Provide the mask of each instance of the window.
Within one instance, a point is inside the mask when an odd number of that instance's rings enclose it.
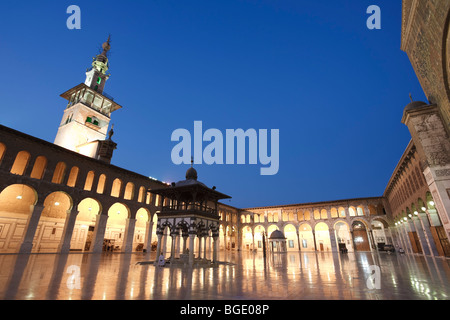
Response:
[[[98,77],[97,82],[97,84],[101,84],[102,78],[100,77]]]
[[[293,240],[289,240],[288,242],[289,248],[294,248],[294,241]]]
[[[303,248],[307,248],[307,240],[306,239],[302,239],[302,246]]]

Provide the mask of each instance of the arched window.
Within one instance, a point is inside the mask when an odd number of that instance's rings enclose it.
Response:
[[[42,156],[38,156],[40,157],[37,157],[33,166],[32,173],[31,171],[30,177],[36,179],[42,179],[47,164],[47,160],[46,157]]]
[[[97,186],[97,193],[102,194],[103,194],[106,181],[106,176],[103,174],[102,173],[99,177],[98,183]]]
[[[94,178],[95,174],[94,171],[89,171],[86,177],[84,188],[84,190],[89,191],[93,190],[92,189]]]
[[[60,162],[56,165],[52,179],[52,183],[61,184],[64,178],[66,168],[66,164],[64,162]]]
[[[75,187],[75,186],[77,179],[79,171],[79,168],[75,166],[73,166],[69,174],[69,177],[67,182],[67,186],[71,187]]]
[[[138,202],[144,202],[145,198],[145,187],[141,186],[139,189],[138,198]]]
[[[26,151],[20,151],[16,156],[16,157],[10,172],[13,174],[22,175],[23,175],[28,164],[30,158],[30,154]]]
[[[111,191],[111,196],[115,197],[119,197],[121,189],[122,183],[122,181],[120,179],[116,178],[113,182],[112,188]]]
[[[2,160],[6,150],[6,146],[2,143],[0,143],[0,164]]]
[[[126,185],[124,195],[124,199],[128,200],[132,200],[134,196],[134,184],[132,182],[128,182]]]

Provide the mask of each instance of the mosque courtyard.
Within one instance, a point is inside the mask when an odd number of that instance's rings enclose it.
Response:
[[[214,267],[185,267],[181,265],[160,267],[150,263],[156,259],[154,252],[129,254],[123,253],[83,254],[78,253],[64,254],[0,254],[0,299],[5,300],[216,300],[448,300],[450,296],[450,260],[446,259],[384,252],[327,253],[313,252],[270,254],[265,258],[261,252],[223,252],[219,254],[219,264]]]

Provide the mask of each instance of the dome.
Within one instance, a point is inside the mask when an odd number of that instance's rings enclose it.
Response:
[[[405,107],[404,111],[408,111],[422,107],[428,105],[428,104],[422,101],[414,101],[410,103]]]
[[[270,239],[286,239],[283,233],[279,230],[276,230],[272,232],[269,238]]]
[[[187,180],[194,179],[192,180],[197,180],[197,171],[192,167],[190,168],[186,171],[186,178]]]

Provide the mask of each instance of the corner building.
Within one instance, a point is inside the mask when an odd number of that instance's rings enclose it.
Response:
[[[171,185],[113,165],[111,159],[116,148],[110,123],[112,113],[122,107],[115,99],[104,91],[106,82],[110,78],[108,54],[110,47],[109,39],[103,45],[103,52],[94,57],[92,66],[86,73],[86,81],[60,95],[68,101],[53,144],[0,125],[0,253],[135,252],[153,250],[172,258],[182,256],[189,251],[188,260],[202,258],[214,260],[218,250],[243,250],[260,251],[266,246],[273,251],[352,252],[382,250],[387,243],[410,254],[449,257],[450,211],[450,89],[448,75],[450,71],[450,2],[443,0],[418,1],[403,0],[402,31],[402,49],[407,53],[429,102],[413,101],[404,108],[403,118],[399,120],[410,129],[411,138],[382,195],[377,197],[248,208],[237,208],[221,203],[194,202],[190,204],[174,197],[165,197]],[[189,205],[194,205],[198,210],[197,215],[211,218],[210,226],[195,236],[191,232],[188,243],[185,231],[189,227],[181,217],[176,216],[178,209],[188,210]]]

